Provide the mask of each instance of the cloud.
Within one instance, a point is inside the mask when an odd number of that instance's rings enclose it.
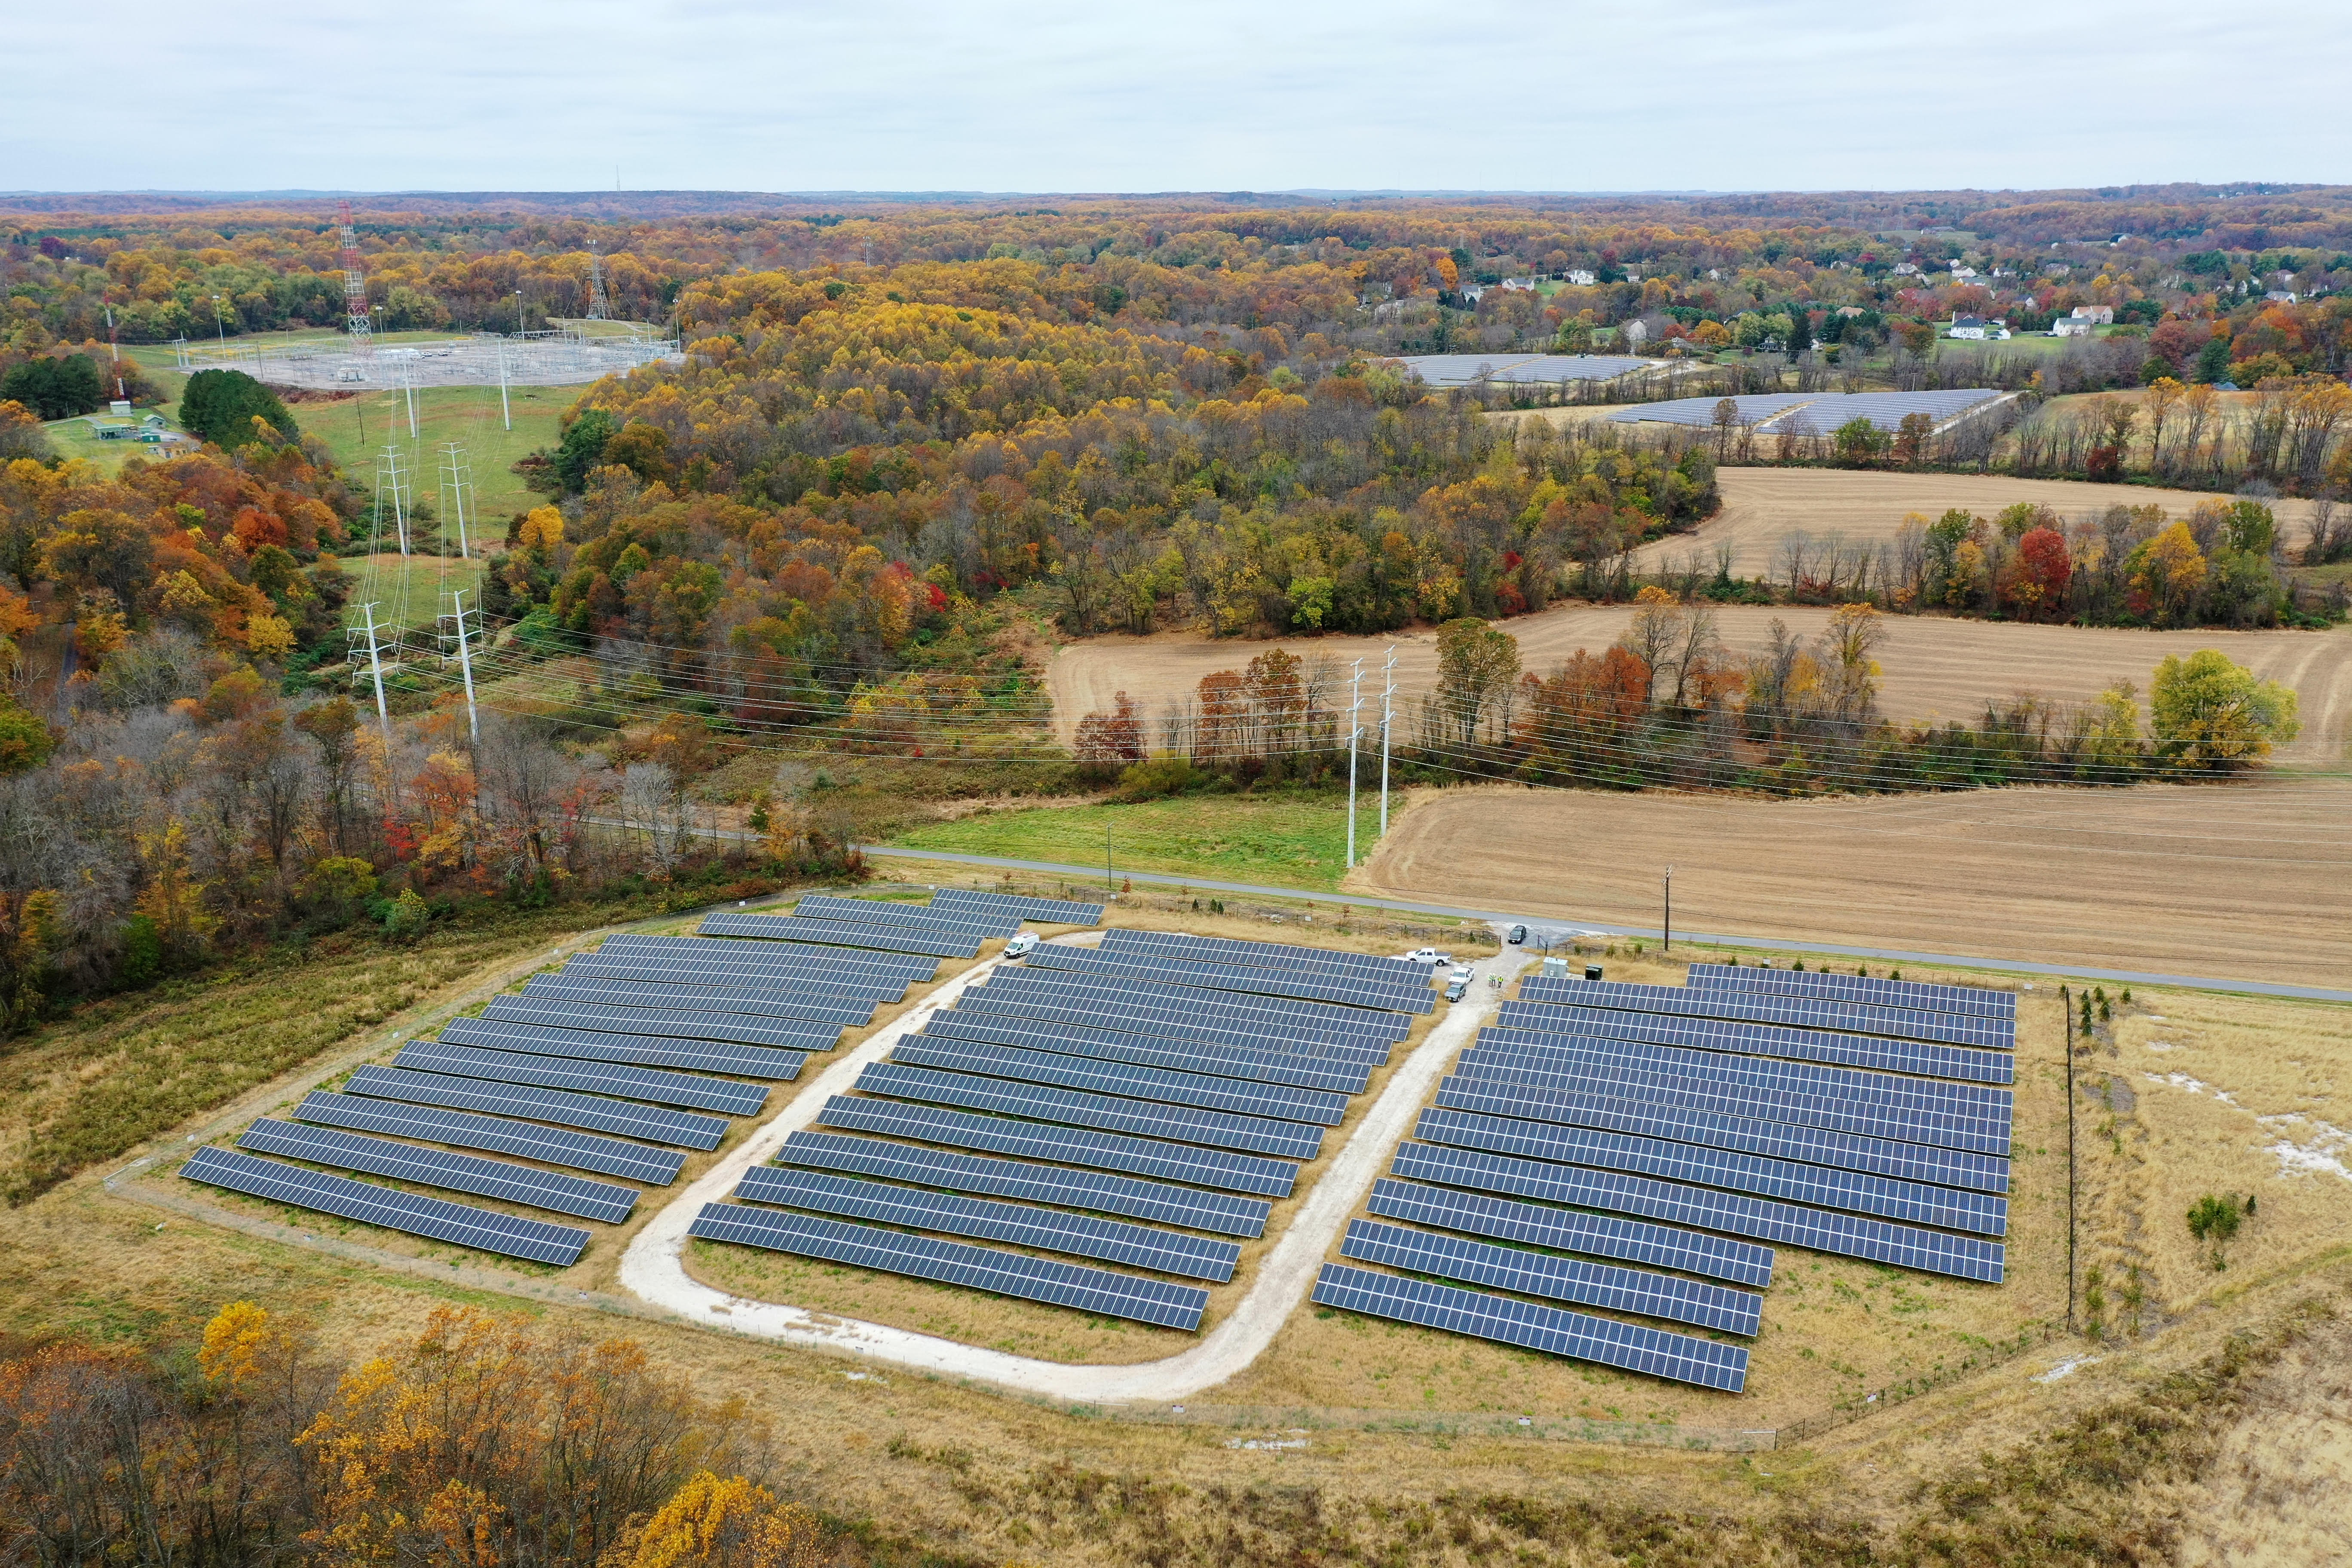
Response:
[[[2341,179],[2352,132],[2326,110],[2352,35],[2352,13],[2172,14],[2096,0],[2056,0],[1994,27],[1950,11],[1873,11],[1822,0],[1654,8],[1591,2],[1451,13],[1376,0],[1109,7],[1058,1],[866,5],[418,0],[369,16],[270,2],[200,14],[136,5],[100,28],[69,6],[23,7],[8,26],[16,71],[0,114],[0,184],[37,189],[587,189],[656,188],[1063,191],[1334,188],[1563,190],[2037,187],[2151,180]],[[2251,91],[2269,104],[2310,106],[2305,117],[2242,112]]]

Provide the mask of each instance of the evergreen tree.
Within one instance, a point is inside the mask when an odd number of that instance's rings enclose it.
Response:
[[[259,439],[252,421],[257,416],[266,421],[284,442],[290,443],[299,437],[298,426],[278,396],[262,384],[240,370],[201,370],[191,377],[181,402],[181,422],[197,437],[232,451]]]

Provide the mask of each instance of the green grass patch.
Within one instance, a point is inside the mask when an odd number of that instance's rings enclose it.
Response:
[[[467,529],[470,539],[502,540],[510,515],[544,503],[510,470],[514,462],[534,449],[556,444],[559,417],[585,389],[581,387],[511,387],[509,394],[513,429],[504,429],[498,386],[416,388],[417,436],[410,437],[404,394],[397,389],[376,389],[337,402],[303,402],[290,407],[304,430],[320,437],[356,483],[373,487],[379,458],[387,445],[395,445],[415,477],[411,494],[431,500],[438,489],[437,469],[446,443],[462,444],[474,486]],[[446,521],[450,542],[457,541],[454,518],[446,505],[435,509]]]
[[[1323,890],[1335,889],[1345,871],[1346,810],[1343,796],[1249,796],[1211,795],[1139,803],[1048,807],[982,813],[908,831],[892,841],[903,847],[1085,866],[1103,865],[1107,836],[1113,871],[1149,871]],[[1359,805],[1359,856],[1370,853],[1377,806]]]
[[[427,555],[403,557],[392,550],[371,557],[352,557],[341,563],[355,581],[345,614],[346,625],[362,625],[361,607],[371,601],[376,605],[376,625],[426,626],[447,607],[445,596],[452,590],[476,590],[487,565],[479,556],[469,560]],[[478,600],[469,595],[468,613]]]

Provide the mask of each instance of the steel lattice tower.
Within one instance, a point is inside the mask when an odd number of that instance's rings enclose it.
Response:
[[[347,200],[341,205],[341,255],[346,300],[347,328],[353,353],[364,356],[372,354],[372,322],[366,297],[364,279],[349,204]]]
[[[587,320],[602,321],[609,319],[609,304],[605,283],[601,265],[601,254],[595,247],[592,246],[591,253],[592,264],[589,301],[586,315]]]

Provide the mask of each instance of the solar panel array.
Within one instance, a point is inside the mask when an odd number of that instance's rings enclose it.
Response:
[[[200,1149],[180,1170],[186,1179],[309,1210],[480,1250],[562,1267],[576,1261],[592,1234],[582,1228],[522,1218],[490,1210],[415,1194],[210,1146]]]
[[[909,931],[905,934],[879,924],[853,924],[814,919],[721,912],[706,916],[697,930],[704,936],[763,939],[806,948],[827,946],[966,959],[977,956],[981,939],[945,931]]]
[[[836,947],[789,948],[710,939],[618,935],[491,1003],[481,1016],[453,1019],[436,1040],[411,1040],[389,1066],[362,1067],[339,1092],[312,1092],[287,1120],[261,1119],[242,1134],[240,1148],[305,1163],[298,1166],[207,1150],[190,1174],[352,1218],[545,1261],[570,1261],[590,1233],[561,1227],[562,1239],[513,1226],[531,1223],[307,1169],[318,1166],[621,1224],[635,1211],[639,1189],[569,1173],[667,1185],[679,1176],[687,1151],[712,1151],[725,1138],[729,1118],[761,1113],[774,1083],[797,1078],[809,1052],[825,1050],[938,970],[934,958]],[[1247,1229],[1250,1200],[1197,1194],[1200,1213]],[[1148,1182],[1119,1190],[1117,1178],[1096,1175],[1105,1202],[1148,1205]],[[1303,1095],[1309,1089],[1266,1086],[1265,1093]],[[1001,929],[1002,915],[979,920]]]
[[[1420,376],[1431,387],[1465,386],[1485,382],[1550,384],[1610,380],[1647,367],[1654,362],[1625,356],[1499,353],[1492,354],[1429,354],[1401,356],[1396,363]]]
[[[1776,1247],[1790,1246],[1993,1285],[2003,1279],[2013,1103],[2015,999],[1986,991],[1727,966],[1696,966],[1684,988],[1531,977],[1458,1059],[1373,1192],[1340,1250],[1349,1259],[1428,1279],[1329,1264],[1315,1299],[1331,1305],[1736,1391],[1744,1384],[1745,1352],[1690,1334],[1667,1353],[1562,1320],[1654,1333],[1538,1304],[1527,1297],[1687,1324],[1703,1334],[1757,1332],[1762,1297],[1770,1278]]]
[[[1688,984],[1694,988],[1757,990],[1927,1010],[1968,1014],[2014,1021],[2018,996],[2012,993],[1984,988],[1831,973],[1823,969],[1811,972],[1695,963],[1690,968]]]
[[[1895,432],[1906,416],[1923,413],[1937,426],[2002,395],[1996,389],[1957,389],[1938,391],[1841,394],[1822,394],[1772,423],[1773,431],[1800,430],[1826,436],[1855,419],[1868,419],[1881,432]]]
[[[982,931],[996,938],[1008,938],[1019,931],[1024,917],[1005,911],[941,904],[918,905],[872,900],[857,900],[814,894],[803,897],[794,907],[794,917],[845,921],[854,922],[907,926],[913,929],[950,929]]]
[[[931,907],[952,910],[964,909],[1012,914],[1024,921],[1046,924],[1098,925],[1103,916],[1105,905],[1034,898],[965,889],[943,888],[935,890]]]
[[[704,1211],[695,1234],[1192,1329],[1206,1295],[1100,1268],[1079,1269],[1034,1255],[1060,1253],[1128,1269],[1224,1283],[1241,1252],[1231,1237],[1263,1235],[1271,1203],[1293,1193],[1300,1163],[1313,1159],[1429,998],[1426,973],[1373,958],[1283,945],[1107,932],[1105,952],[1045,944],[1023,967],[973,986],[818,1110],[818,1130],[790,1136],[771,1167],[749,1173],[729,1203]],[[1021,909],[1024,919],[1089,912]],[[773,1209],[799,1210],[780,1229]]]
[[[1923,412],[1939,425],[2002,395],[1996,389],[1957,389],[1910,393],[1815,393],[1742,395],[1730,398],[1738,411],[1738,422],[1772,432],[1791,429],[1830,434],[1855,418],[1867,418],[1881,431],[1896,431],[1906,415]],[[1693,397],[1631,406],[1605,416],[1610,423],[1660,422],[1696,427],[1714,425],[1721,397]]]

